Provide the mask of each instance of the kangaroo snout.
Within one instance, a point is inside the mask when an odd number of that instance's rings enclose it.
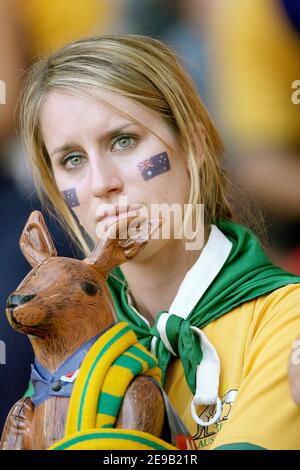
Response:
[[[13,293],[8,297],[6,305],[6,308],[14,310],[15,308],[26,303],[32,299],[37,295],[35,294],[31,294],[25,295],[15,294]]]
[[[39,306],[33,299],[37,298],[37,294],[25,294],[13,293],[8,297],[6,305],[6,315],[9,322],[14,329],[22,333],[29,334],[33,334],[36,336],[43,336],[47,331],[47,327],[44,323],[47,316],[47,311],[41,310]]]

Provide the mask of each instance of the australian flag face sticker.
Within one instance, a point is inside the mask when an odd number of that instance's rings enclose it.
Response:
[[[76,207],[80,205],[78,199],[75,187],[70,189],[62,191],[62,196],[63,194],[64,199],[70,209],[71,208]]]
[[[145,160],[138,164],[138,168],[144,180],[148,180],[152,178],[165,172],[170,170],[170,164],[167,152],[163,152],[153,156]]]

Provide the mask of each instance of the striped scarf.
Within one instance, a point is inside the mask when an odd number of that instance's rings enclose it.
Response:
[[[145,374],[160,383],[161,379],[161,372],[157,364],[156,358],[137,342],[136,336],[130,328],[127,323],[118,323],[101,336],[89,351],[82,364],[71,396],[67,419],[65,438],[52,445],[48,450],[78,450],[82,449],[105,450],[124,449],[159,450],[170,450],[176,448],[166,442],[147,433],[133,430],[113,429],[128,386],[134,377],[139,374]]]

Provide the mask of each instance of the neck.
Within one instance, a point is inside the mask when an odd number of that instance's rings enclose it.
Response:
[[[187,251],[182,240],[173,240],[173,243],[169,243],[158,252],[147,260],[138,262],[133,260],[122,265],[121,269],[128,283],[128,287],[133,298],[135,308],[153,325],[155,319],[158,312],[162,310],[169,310],[172,303],[185,276],[199,257],[201,250],[193,250]]]
[[[66,324],[62,325],[57,325],[57,328],[53,329],[44,337],[40,338],[31,336],[30,340],[34,351],[35,357],[40,364],[51,372],[55,372],[65,360],[69,357],[79,348],[111,324],[113,323],[114,319],[112,315],[106,317],[104,312],[102,312],[104,320],[99,316],[99,312],[94,312],[93,317],[86,317],[82,323],[78,321],[71,326]]]
[[[51,372],[55,372],[65,360],[73,354],[77,349],[91,338],[80,338],[73,344],[71,348],[69,343],[65,339],[60,336],[59,338],[52,334],[47,336],[46,338],[40,338],[32,337],[30,338],[34,353],[36,359],[40,364]]]

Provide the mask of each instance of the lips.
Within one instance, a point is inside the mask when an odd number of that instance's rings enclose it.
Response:
[[[103,208],[103,206],[99,207],[99,210],[96,219],[96,234],[99,239],[103,237],[105,233],[113,224],[119,220],[126,219],[130,217],[138,218],[140,216],[139,209],[145,206],[141,204],[133,204],[129,206],[123,206],[111,207],[108,209]]]

